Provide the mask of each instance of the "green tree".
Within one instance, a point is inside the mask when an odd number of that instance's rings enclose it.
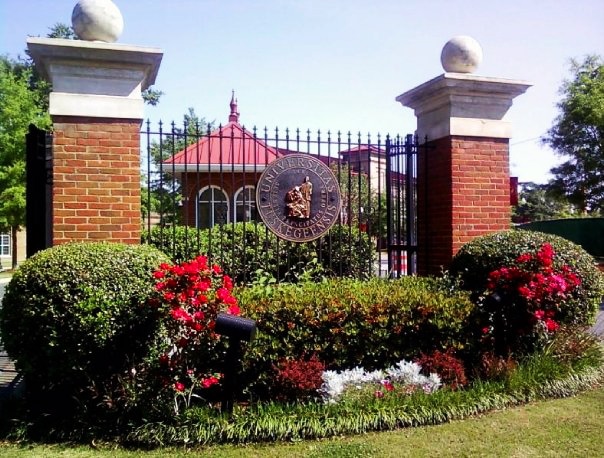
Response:
[[[173,173],[170,166],[166,166],[162,163],[189,145],[198,141],[204,135],[212,130],[212,124],[206,123],[205,119],[198,116],[193,108],[189,108],[183,119],[182,128],[173,123],[166,130],[162,125],[159,140],[155,139],[151,142],[149,149],[150,172],[143,177],[142,201],[143,213],[143,218],[147,217],[149,212],[156,212],[161,216],[160,224],[180,224],[182,220],[181,212],[179,207],[182,199],[181,191],[182,187],[178,174]],[[147,169],[145,164],[142,169]]]
[[[536,184],[532,182],[523,183],[520,191],[519,204],[513,208],[512,220],[516,223],[523,223],[569,217],[575,213],[573,208],[565,197],[551,190],[549,185],[545,184]]]
[[[342,224],[348,224],[367,232],[372,236],[385,236],[387,229],[386,199],[385,192],[379,193],[371,187],[367,174],[363,173],[359,173],[353,170],[361,167],[353,162],[353,167],[343,164],[334,163],[330,166],[340,185],[340,191],[342,202]]]
[[[56,23],[50,28],[50,32],[47,35],[48,38],[75,39],[76,39],[75,33],[72,27],[63,23]]]
[[[604,210],[604,63],[600,56],[586,56],[583,61],[571,60],[571,68],[572,78],[563,82],[560,91],[562,98],[557,105],[559,113],[553,124],[541,141],[548,145],[558,154],[568,160],[560,165],[551,169],[554,179],[549,184],[552,191],[566,196],[571,203],[577,206],[582,214],[596,214]]]
[[[17,252],[16,237],[17,233],[25,223],[25,137],[29,125],[33,123],[41,128],[48,128],[50,124],[50,118],[42,102],[43,95],[42,91],[31,90],[32,72],[20,62],[11,60],[7,57],[0,57],[0,214],[0,231],[10,230],[13,245],[12,254],[12,266],[16,268]]]

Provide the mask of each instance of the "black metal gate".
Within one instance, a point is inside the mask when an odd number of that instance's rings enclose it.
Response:
[[[51,134],[31,124],[29,128],[29,132],[26,136],[26,226],[27,230],[26,239],[26,254],[29,258],[36,252],[52,246],[52,150],[53,138]]]
[[[399,137],[386,140],[386,190],[387,212],[387,238],[388,268],[389,278],[395,278],[407,274],[417,274],[417,139],[412,135],[407,135],[403,140]]]
[[[262,269],[288,272],[307,261],[302,254],[314,251],[318,262],[331,274],[364,278],[372,275],[394,278],[417,272],[417,145],[413,135],[382,138],[379,134],[373,137],[318,130],[314,139],[310,130],[274,129],[274,135],[267,130],[247,129],[235,122],[217,128],[186,124],[178,129],[175,124],[166,132],[159,123],[159,130],[152,131],[149,121],[143,135],[147,148],[143,171],[148,186],[143,194],[144,233],[142,241],[155,244],[175,259],[183,260],[199,252],[214,256],[225,266],[227,261],[220,256],[238,251],[253,252],[255,262],[266,253]],[[342,196],[342,206],[339,219],[325,239],[289,247],[284,241],[272,239],[268,229],[263,228],[256,210],[255,187],[262,171],[276,158],[296,153],[312,155],[331,168],[339,183]],[[247,276],[257,270],[249,261],[241,270]],[[307,252],[297,246],[312,244]],[[272,251],[281,253],[274,259],[270,258]],[[254,226],[240,225],[249,222]]]

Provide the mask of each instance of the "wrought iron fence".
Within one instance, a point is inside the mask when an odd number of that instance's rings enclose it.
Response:
[[[148,120],[142,132],[143,207],[144,241],[157,244],[176,260],[197,253],[206,254],[236,270],[241,281],[248,281],[262,272],[269,272],[278,280],[288,279],[312,268],[335,275],[360,277],[377,276],[393,277],[416,272],[416,169],[417,143],[413,137],[366,135],[326,131],[247,129],[232,116],[229,123],[214,129],[212,125],[190,123],[165,125],[160,122],[155,129]],[[298,243],[281,240],[270,232],[260,220],[256,206],[256,184],[267,165],[278,158],[293,153],[311,154],[332,169],[340,185],[342,205],[338,220],[327,235],[311,242]]]

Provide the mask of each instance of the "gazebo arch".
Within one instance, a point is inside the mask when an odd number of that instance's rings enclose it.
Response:
[[[199,228],[210,228],[218,224],[224,224],[229,222],[230,208],[228,194],[221,188],[214,185],[210,185],[201,189],[197,195],[196,212],[196,226]]]
[[[233,214],[233,222],[244,222],[257,220],[257,213],[255,195],[256,191],[256,187],[251,185],[244,185],[237,190],[234,195],[233,200],[234,209]]]

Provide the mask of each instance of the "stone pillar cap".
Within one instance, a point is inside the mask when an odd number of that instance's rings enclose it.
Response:
[[[74,40],[42,38],[28,38],[27,43],[29,52],[42,77],[51,82],[52,88],[49,98],[49,111],[52,116],[82,116],[104,118],[142,119],[144,115],[144,103],[142,97],[142,91],[154,84],[163,54],[160,49],[120,44]]]
[[[142,82],[142,91],[155,83],[159,68],[164,52],[158,48],[137,46],[133,45],[52,38],[28,37],[27,42],[28,51],[34,61],[41,76],[52,82],[52,75],[48,68],[52,61],[73,61],[105,63],[109,65],[131,66],[146,67],[145,77]]]
[[[523,80],[515,80],[462,73],[445,73],[398,96],[396,100],[404,106],[414,109],[418,124],[417,135],[422,138],[427,136],[430,141],[449,135],[460,135],[503,138],[511,138],[510,126],[502,119],[512,105],[512,100],[526,91],[533,84]]]

